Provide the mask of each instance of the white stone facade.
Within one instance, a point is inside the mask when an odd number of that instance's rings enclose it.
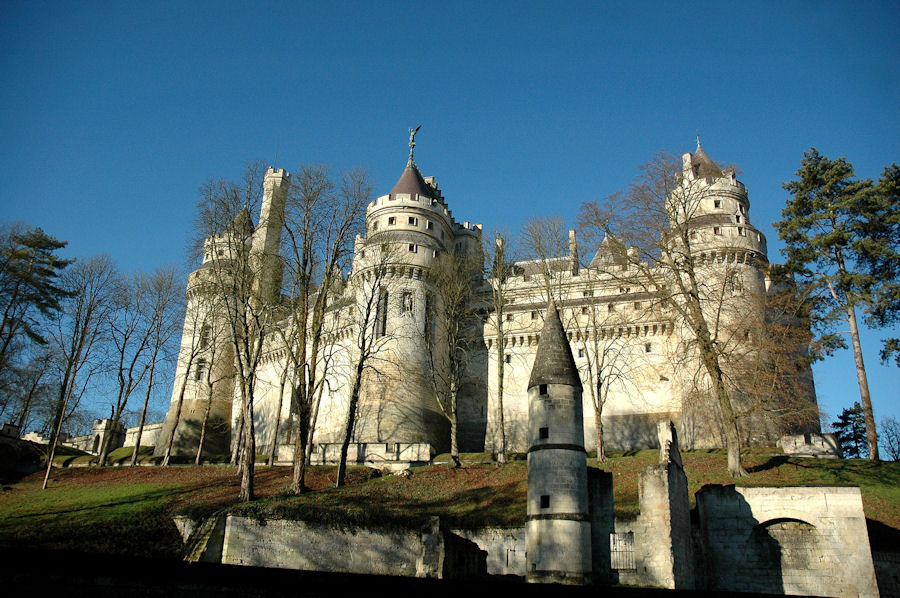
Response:
[[[723,446],[715,410],[692,394],[697,362],[684,364],[690,335],[679,320],[655,302],[656,284],[629,284],[608,248],[579,247],[571,236],[569,253],[544,262],[520,262],[505,285],[509,300],[504,322],[505,346],[498,352],[496,322],[487,310],[476,348],[471,353],[459,401],[459,444],[462,451],[492,451],[498,448],[497,368],[503,365],[505,374],[503,407],[508,450],[527,451],[527,379],[533,365],[547,300],[543,272],[549,270],[554,295],[583,384],[584,439],[587,451],[596,449],[595,407],[589,391],[594,384],[586,365],[598,350],[610,355],[623,375],[611,380],[603,414],[605,447],[610,451],[655,447],[657,421],[675,421],[684,448]],[[435,257],[446,250],[481,255],[481,225],[456,221],[432,177],[422,178],[412,159],[394,189],[370,202],[366,212],[366,232],[357,237],[353,269],[330,304],[323,340],[331,365],[317,414],[314,443],[340,443],[347,410],[361,295],[367,271],[381,248],[389,247],[396,253],[389,274],[381,282],[385,302],[378,318],[381,329],[379,374],[365,378],[353,444],[382,443],[381,454],[397,453],[395,443],[406,445],[428,444],[432,455],[449,449],[449,422],[430,384],[426,345],[430,311],[437,308],[424,276]],[[768,289],[766,238],[750,224],[747,190],[730,171],[721,172],[698,147],[697,154],[685,154],[684,180],[704,189],[691,221],[691,240],[702,261],[697,272],[713,281],[727,268],[735,305],[748,296],[746,309],[734,308],[748,331],[765,315],[748,301],[750,296],[765,295]],[[188,378],[177,436],[184,436],[187,454],[211,399],[216,452],[226,452],[236,433],[239,396],[234,380],[233,356],[227,342],[210,341],[217,354],[203,357],[201,373],[178,368],[167,426],[171,424],[180,384]],[[287,458],[293,446],[290,383],[279,393],[288,358],[272,334],[262,361],[254,400],[256,440],[259,453],[270,450],[279,402],[279,454]],[[261,214],[264,220],[255,231],[248,221],[244,233],[253,250],[269,255],[273,248],[272,229],[278,222],[279,196],[290,184],[290,174],[270,168]],[[213,312],[192,318],[190,300],[181,353],[202,342],[203,327],[214,332],[222,325]],[[773,444],[782,431],[760,413],[742,423],[746,441]],[[188,300],[203,291],[203,266],[190,276]],[[216,256],[219,237],[208,239],[204,265],[228,255]],[[486,304],[493,280],[480,280],[476,289]],[[273,286],[280,277],[269,271],[259,280],[260,287]],[[207,372],[216,373],[211,394],[201,382]],[[816,404],[810,375],[805,401]],[[577,254],[595,254],[589,264],[578,264]],[[357,455],[378,453],[357,447]]]

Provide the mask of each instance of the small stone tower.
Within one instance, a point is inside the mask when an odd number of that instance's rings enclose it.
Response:
[[[580,584],[589,583],[592,569],[591,528],[589,514],[587,470],[583,428],[582,385],[567,337],[552,298],[547,307],[545,319],[528,387],[528,472],[526,546],[527,581]]]

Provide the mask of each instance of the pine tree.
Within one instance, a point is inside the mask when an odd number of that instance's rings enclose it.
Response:
[[[863,310],[870,325],[884,325],[896,319],[900,313],[898,302],[896,274],[900,268],[897,233],[900,228],[897,219],[896,166],[886,169],[884,178],[877,186],[869,179],[856,179],[852,165],[843,158],[831,161],[812,148],[804,154],[796,179],[785,183],[782,187],[792,194],[775,226],[786,245],[786,269],[802,284],[807,285],[814,306],[811,315],[811,326],[818,335],[813,347],[814,355],[820,358],[839,348],[846,348],[846,341],[834,330],[837,324],[847,322],[855,361],[870,458],[878,461],[877,435],[859,335],[857,307]]]
[[[868,456],[868,446],[866,432],[866,425],[862,407],[858,401],[850,408],[844,408],[837,421],[832,423],[836,435],[840,441],[845,458],[864,458]]]
[[[68,244],[43,233],[39,227],[21,232],[13,230],[2,241],[0,247],[0,308],[2,315],[0,326],[0,369],[4,369],[8,361],[11,348],[19,338],[26,337],[40,344],[46,343],[40,331],[40,318],[51,314],[59,310],[61,301],[69,295],[58,283],[58,278],[63,269],[74,261],[61,259],[54,253]]]

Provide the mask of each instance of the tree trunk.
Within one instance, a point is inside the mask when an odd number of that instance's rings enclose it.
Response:
[[[595,426],[597,441],[597,459],[599,463],[604,463],[606,460],[605,448],[603,440],[602,406],[602,404],[595,404]]]
[[[252,389],[243,389],[244,397],[242,397],[244,417],[245,422],[244,429],[244,435],[243,450],[241,454],[242,467],[241,468],[241,485],[240,489],[239,500],[244,502],[254,500],[254,494],[255,439],[254,437],[253,418]]]
[[[742,478],[748,475],[742,466],[741,441],[736,419],[717,359],[712,349],[701,347],[700,349],[707,372],[712,382],[715,395],[720,408],[724,426],[725,439],[728,456],[728,473],[733,478]]]
[[[297,404],[297,418],[295,440],[295,447],[293,476],[291,489],[294,494],[300,494],[306,490],[305,481],[305,476],[307,465],[307,445],[309,434],[309,419],[307,413],[308,405],[305,400],[304,389],[302,385],[294,389],[295,397]]]
[[[195,458],[195,465],[199,465],[201,460],[206,437],[209,419],[211,412],[213,389],[212,385],[207,378],[207,384],[208,386],[206,406],[200,432],[197,451]]]
[[[187,369],[179,394],[176,404],[176,409],[171,428],[168,435],[164,457],[161,464],[163,466],[168,466],[174,442],[174,439],[183,404],[183,400],[187,385],[189,369]]]
[[[506,442],[503,401],[504,389],[505,352],[504,347],[505,335],[503,334],[501,321],[502,315],[502,311],[498,311],[497,357],[498,361],[497,384],[498,414],[498,423],[500,438],[497,457],[498,464],[502,464],[506,463]]]
[[[148,383],[139,423],[138,431],[130,463],[130,467],[135,467],[137,463],[139,453],[141,445],[142,434],[146,419],[146,415],[154,376],[155,365],[151,365],[149,373]]]
[[[64,378],[63,384],[61,385],[57,413],[55,429],[53,430],[50,445],[50,451],[48,457],[47,467],[41,489],[46,490],[57,445],[65,410],[71,393],[68,387],[67,379]],[[65,375],[68,376],[68,370]]]
[[[346,473],[346,465],[348,449],[354,426],[361,384],[363,363],[361,361],[358,365],[355,375],[351,393],[348,411],[341,448],[336,484],[335,487],[343,487]]]
[[[455,468],[461,467],[461,463],[459,455],[458,440],[458,428],[457,405],[457,394],[458,392],[456,380],[451,380],[450,395],[450,405],[451,415],[450,419],[451,429],[451,457]]]
[[[857,376],[866,428],[866,434],[870,460],[877,462],[880,461],[876,429],[866,371],[864,364],[855,312],[855,307],[851,304],[848,308],[848,320],[856,367]]]

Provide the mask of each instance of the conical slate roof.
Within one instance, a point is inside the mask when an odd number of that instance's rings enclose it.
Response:
[[[251,235],[254,231],[253,223],[248,209],[245,206],[235,217],[231,224],[226,228],[226,232],[232,233],[236,233],[245,237]]]
[[[528,385],[528,389],[541,384],[564,384],[582,389],[581,381],[568,340],[553,299],[551,299],[548,304],[534,363]]]
[[[705,152],[700,145],[698,139],[698,144],[696,152],[692,156],[691,163],[700,178],[719,178],[723,176],[723,172]]]
[[[399,193],[414,195],[419,195],[434,198],[434,189],[425,182],[421,174],[415,164],[410,161],[407,165],[402,174],[394,186],[390,193],[392,196]]]

